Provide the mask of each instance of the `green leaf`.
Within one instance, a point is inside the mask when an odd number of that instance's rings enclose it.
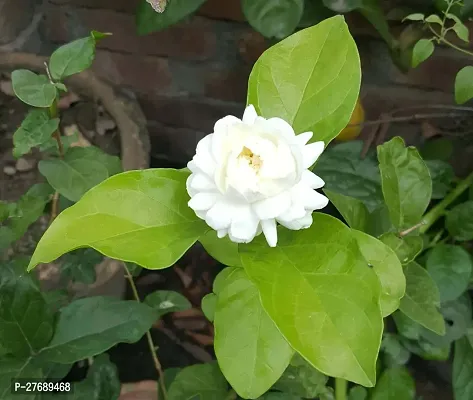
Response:
[[[313,398],[318,396],[325,389],[325,385],[327,381],[327,377],[318,371],[313,367],[298,354],[296,353],[293,357],[289,365],[280,378],[273,387],[273,389],[299,396],[305,398]]]
[[[472,261],[469,253],[460,246],[441,244],[435,246],[428,254],[426,265],[427,270],[439,288],[441,303],[457,299],[461,295],[467,290],[469,281],[473,267]]]
[[[413,46],[412,58],[411,65],[415,68],[421,63],[428,59],[433,53],[435,48],[433,42],[429,39],[421,39]]]
[[[421,21],[423,21],[425,19],[425,15],[420,13],[414,13],[405,17],[404,20]]]
[[[153,32],[162,30],[170,26],[175,24],[181,20],[197,11],[206,0],[195,0],[191,1],[187,0],[173,0],[169,2],[164,12],[160,13],[156,12],[147,1],[141,0],[136,11],[136,27],[139,35],[145,35]]]
[[[368,391],[363,387],[359,386],[355,386],[350,389],[348,396],[348,400],[367,400],[368,398]]]
[[[350,227],[362,231],[366,231],[369,215],[367,208],[363,202],[355,198],[347,196],[325,189],[324,193],[335,206]]]
[[[312,141],[324,141],[327,145],[349,122],[358,97],[361,77],[359,56],[356,47],[342,16],[337,16],[325,20],[316,26],[299,31],[270,48],[255,63],[249,79],[247,104],[254,105],[259,115],[266,117],[279,117],[291,124],[297,133],[308,131],[315,132]]]
[[[0,360],[0,399],[11,399],[12,395],[12,380],[17,379],[40,380],[44,377],[41,369],[37,363],[35,363],[31,357],[25,358],[2,357]],[[40,395],[28,393],[29,394],[17,394],[13,396],[16,400],[38,400]]]
[[[50,82],[46,76],[42,75],[38,75],[31,71],[22,69],[22,70],[14,70],[11,76],[13,90],[16,96],[23,102],[34,107],[40,107],[42,108],[51,106],[56,98],[57,90],[55,86]]]
[[[192,308],[192,306],[188,299],[179,293],[172,291],[160,290],[162,291],[155,291],[145,297],[144,303],[148,305],[157,311],[157,319],[161,317],[166,314],[178,311],[183,311]]]
[[[402,341],[405,348],[412,353],[417,355],[425,360],[444,361],[448,360],[450,353],[450,344],[442,347],[439,347],[431,343],[423,338],[418,339],[420,340],[414,341],[410,341],[406,339]]]
[[[164,377],[163,377],[165,388],[166,386],[166,391],[168,391],[170,387],[170,386],[175,379],[177,375],[181,370],[181,368],[169,368],[165,370],[164,371]],[[161,384],[158,383],[158,395],[157,400],[166,398],[164,396],[164,394],[161,385]]]
[[[40,359],[61,363],[73,363],[79,360],[94,356],[107,350],[119,342],[134,343],[140,339],[156,320],[156,316],[154,310],[145,304],[134,301],[124,301],[109,297],[90,297],[76,300],[60,310],[54,334],[48,345],[40,351]]]
[[[216,231],[210,230],[198,240],[203,246],[209,255],[219,262],[225,265],[232,267],[241,267],[240,257],[238,253],[238,244],[233,242],[227,237],[222,238],[218,238]]]
[[[201,305],[202,310],[206,318],[211,322],[213,322],[217,300],[217,296],[213,293],[209,293],[202,298]]]
[[[324,6],[323,2],[304,1],[304,7],[303,14],[299,23],[298,28],[306,28],[317,24],[328,18],[333,17],[335,13]]]
[[[381,176],[383,195],[393,223],[397,229],[405,229],[419,223],[431,199],[432,187],[432,183],[429,170],[416,149],[412,147],[405,147],[404,141],[401,137],[396,137],[391,140],[378,147],[378,153],[379,165]]]
[[[52,134],[56,131],[59,125],[59,118],[50,119],[48,112],[42,109],[37,109],[35,110],[31,110],[22,122],[20,127],[14,132],[13,139],[14,146],[13,153],[15,157],[19,157],[30,152],[31,149],[44,143],[50,139]]]
[[[469,41],[469,30],[463,23],[459,21],[458,23],[457,21],[453,27],[453,29],[454,31],[458,37],[459,38],[464,41],[468,43]]]
[[[372,267],[378,278],[381,284],[381,289],[380,306],[383,317],[390,315],[399,308],[400,300],[404,296],[406,288],[406,281],[401,264],[395,252],[389,247],[375,238],[369,235],[359,231],[353,230],[353,234],[357,241],[360,250],[363,256]]]
[[[0,270],[0,342],[4,352],[18,356],[24,356],[31,355],[47,345],[53,335],[54,325],[53,315],[37,286],[30,276],[24,272],[25,264],[4,263]],[[18,274],[20,267],[22,272]]]
[[[466,337],[465,337],[455,342],[455,351],[453,365],[453,387],[455,398],[455,400],[471,400],[473,397],[473,348]]]
[[[325,181],[325,188],[334,192],[361,200],[371,212],[383,203],[380,175],[377,161],[372,152],[368,153],[366,157],[362,159],[361,156],[363,142],[359,141],[353,141],[336,145],[328,148],[323,152],[313,171]]]
[[[406,278],[406,294],[401,300],[400,309],[403,313],[426,328],[440,335],[445,334],[445,324],[442,316],[438,310],[440,302],[440,295],[437,286],[427,271],[418,264],[414,262],[405,265],[404,271]]]
[[[162,269],[171,265],[207,231],[207,227],[188,206],[189,197],[186,190],[185,183],[189,173],[183,170],[163,169],[152,169],[148,170],[131,171],[116,175],[103,182],[85,194],[79,202],[65,210],[55,219],[38,244],[30,262],[29,270],[41,262],[50,262],[68,251],[81,247],[91,247],[109,257],[135,263],[150,269]]]
[[[39,150],[44,153],[53,154],[51,155],[59,156],[60,154],[58,148],[58,144],[56,138],[51,138],[39,146]],[[72,135],[68,136],[61,136],[61,140],[63,148],[63,152],[67,153],[68,149],[75,143],[79,140],[79,136],[76,130]]]
[[[385,369],[371,395],[371,400],[389,400],[393,399],[400,400],[415,400],[415,383],[408,370],[402,367]]]
[[[375,380],[375,365],[382,335],[382,318],[379,306],[380,289],[377,277],[364,260],[352,231],[339,220],[324,214],[314,213],[312,227],[296,232],[279,228],[278,234],[279,242],[277,248],[269,248],[262,237],[258,237],[251,243],[240,248],[242,262],[246,271],[259,290],[263,307],[293,348],[320,371],[327,375],[339,377],[371,387]]]
[[[303,400],[298,396],[285,393],[275,392],[270,392],[260,397],[256,400]]]
[[[98,148],[92,147],[76,147],[69,150],[65,155],[64,159],[57,159],[41,160],[38,165],[39,171],[60,194],[72,201],[77,201],[90,189],[109,177],[122,171],[121,164],[118,157],[108,155]]]
[[[60,80],[64,78],[81,72],[88,68],[92,65],[95,54],[96,39],[91,35],[88,37],[76,40],[60,47],[52,53],[49,63],[50,74],[54,80]]]
[[[304,8],[304,0],[242,0],[242,10],[247,20],[252,27],[266,37],[271,38],[283,39],[293,33],[301,20]]]
[[[451,140],[447,138],[443,137],[441,138],[435,138],[428,141],[421,147],[420,151],[422,156],[426,163],[430,167],[429,162],[437,160],[448,162],[451,158],[453,153],[453,144]],[[432,175],[432,168],[431,173]]]
[[[456,206],[447,212],[446,217],[446,227],[452,237],[453,236],[456,240],[463,241],[473,240],[473,201],[470,200]]]
[[[395,230],[391,221],[388,209],[386,204],[382,204],[382,205],[373,210],[369,215],[367,229],[367,233],[375,237],[378,237],[389,232],[390,233]]]
[[[430,15],[426,18],[425,19],[426,22],[431,23],[439,24],[439,25],[443,26],[443,22],[441,18],[437,15],[435,14],[431,14],[433,15]]]
[[[256,286],[250,281],[244,269],[240,268],[234,268],[229,273],[225,272],[225,280],[219,284],[214,318],[215,334],[214,347],[218,362],[222,372],[239,396],[246,398],[255,398],[265,393],[280,377],[288,365],[293,354],[293,350],[284,338],[274,323],[263,309]]]
[[[380,236],[379,240],[394,250],[398,258],[402,264],[407,264],[413,261],[422,250],[423,248],[423,241],[422,237],[418,236],[405,236],[401,238],[394,233],[390,232],[391,233],[386,233]]]
[[[199,364],[190,366],[183,369],[178,373],[171,385],[168,392],[168,400],[181,400],[185,399],[206,400],[220,400],[224,399],[227,393],[227,383],[216,363],[210,363],[206,364]]]
[[[93,284],[96,280],[96,265],[100,263],[103,259],[103,256],[95,250],[87,248],[88,249],[79,249],[66,254],[63,258],[63,262],[61,266],[61,273],[62,277],[69,281],[76,282],[80,282],[86,284]]]
[[[404,314],[400,311],[397,311],[392,315],[398,332],[401,335],[406,338],[414,340],[419,340],[422,329],[422,326]]]
[[[385,333],[383,337],[381,348],[385,356],[385,362],[389,367],[396,366],[404,365],[408,362],[410,357],[410,353],[401,343],[396,335],[388,333]]]
[[[433,185],[432,190],[432,199],[441,199],[445,197],[451,189],[454,176],[454,172],[453,168],[449,163],[439,160],[427,160],[425,162],[429,169]]]
[[[59,82],[55,82],[54,85],[56,88],[64,92],[67,92],[68,91],[66,86],[63,83]]]
[[[473,98],[473,66],[466,66],[459,71],[456,76],[455,83],[455,100],[457,104],[463,104],[472,98]]]

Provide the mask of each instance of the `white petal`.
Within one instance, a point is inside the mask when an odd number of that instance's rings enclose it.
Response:
[[[216,186],[214,182],[206,175],[201,173],[197,173],[191,175],[188,180],[188,186],[192,189],[198,191],[209,191],[216,190]]]
[[[312,213],[308,212],[304,217],[291,221],[283,221],[278,219],[278,223],[279,222],[285,227],[292,230],[296,230],[305,229],[311,226],[313,221],[312,218]]]
[[[197,217],[203,220],[205,220],[205,217],[207,212],[206,210],[200,211],[202,210],[195,210],[195,215],[196,213]]]
[[[327,197],[315,191],[316,190],[306,189],[308,190],[304,190],[304,195],[303,199],[304,207],[308,210],[312,210],[310,211],[321,209],[327,206],[327,205],[329,201]]]
[[[302,173],[301,180],[302,184],[303,184],[313,189],[317,189],[322,188],[325,184],[325,183],[321,178],[310,171],[305,169]]]
[[[277,217],[278,221],[288,221],[288,222],[293,220],[302,218],[307,212],[301,199],[296,203],[292,203],[290,208],[284,213],[280,215]]]
[[[303,159],[303,166],[304,168],[308,168],[313,165],[322,153],[324,150],[324,144],[323,140],[318,142],[312,143],[307,145],[302,149]]]
[[[217,232],[217,236],[218,238],[222,238],[226,236],[228,232],[228,230],[226,229],[221,229],[223,230],[218,230]]]
[[[266,220],[262,220],[261,223],[262,229],[267,242],[270,247],[275,247],[277,243],[277,234],[276,223],[275,219],[268,219]]]
[[[246,124],[253,125],[257,117],[258,116],[254,106],[252,105],[250,105],[246,107],[246,108],[243,115],[242,121]]]
[[[230,226],[232,218],[232,213],[233,209],[232,206],[223,200],[220,200],[213,205],[209,210],[206,215],[205,221],[212,229],[217,230],[227,229]]]
[[[294,130],[290,124],[284,120],[280,118],[275,117],[267,120],[265,124],[266,126],[270,127],[271,131],[277,133],[284,138],[290,143],[294,140],[295,134]]]
[[[219,195],[215,193],[208,193],[202,192],[198,193],[190,199],[188,203],[189,207],[196,211],[202,211],[210,209],[214,205],[218,199]]]
[[[266,219],[275,218],[285,212],[291,205],[291,196],[289,191],[285,191],[275,196],[267,198],[263,200],[256,202],[252,204],[253,209],[260,220]]]
[[[305,146],[313,136],[313,132],[305,132],[298,134],[295,139],[298,144],[302,146]]]
[[[247,243],[253,240],[257,232],[259,221],[249,205],[244,205],[234,209],[234,213],[232,217],[232,222],[230,226],[229,232],[229,236],[232,241],[239,243]]]
[[[215,123],[214,128],[214,133],[217,135],[226,134],[229,126],[233,125],[241,122],[241,120],[235,116],[229,115],[220,119]]]

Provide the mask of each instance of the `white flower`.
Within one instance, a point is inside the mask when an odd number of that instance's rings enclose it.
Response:
[[[292,127],[285,121],[279,118],[266,119],[257,115],[254,107],[251,105],[246,108],[242,120],[232,116],[227,116],[216,122],[213,133],[206,136],[197,145],[196,154],[188,164],[191,174],[187,181],[187,190],[191,198],[188,204],[195,211],[196,215],[217,231],[219,237],[229,236],[230,240],[239,243],[248,243],[262,231],[271,247],[276,246],[277,240],[276,221],[292,231],[307,228],[312,224],[312,212],[328,205],[328,199],[313,189],[320,189],[324,184],[323,180],[308,170],[324,150],[323,141],[307,144],[312,136],[312,132],[307,132],[296,135]]]

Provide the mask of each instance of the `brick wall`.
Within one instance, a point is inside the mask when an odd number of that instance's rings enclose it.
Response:
[[[16,25],[36,23],[35,30],[29,29],[28,38],[16,44],[27,51],[49,54],[57,45],[88,34],[91,29],[113,33],[112,37],[99,42],[96,60],[93,68],[99,76],[135,93],[148,119],[154,158],[184,163],[191,155],[197,141],[211,130],[216,119],[228,114],[240,115],[244,107],[247,78],[253,64],[267,46],[265,39],[246,24],[241,13],[238,0],[208,0],[197,15],[166,30],[145,36],[135,34],[134,13],[138,0],[0,0],[6,2],[33,3],[37,5],[23,8],[23,16]],[[440,49],[431,60],[404,75],[393,65],[386,46],[377,37],[369,25],[356,16],[349,16],[348,21],[359,47],[363,70],[363,84],[362,97],[369,117],[377,117],[382,112],[401,105],[431,103],[452,103],[453,83],[456,71],[466,64],[468,60],[446,49]],[[42,13],[42,20],[33,17]]]

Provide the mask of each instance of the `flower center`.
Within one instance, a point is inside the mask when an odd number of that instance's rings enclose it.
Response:
[[[244,146],[241,152],[238,156],[238,159],[245,159],[248,163],[249,166],[254,169],[256,173],[259,172],[259,171],[262,166],[263,162],[260,156],[256,154],[253,153],[248,147]]]

